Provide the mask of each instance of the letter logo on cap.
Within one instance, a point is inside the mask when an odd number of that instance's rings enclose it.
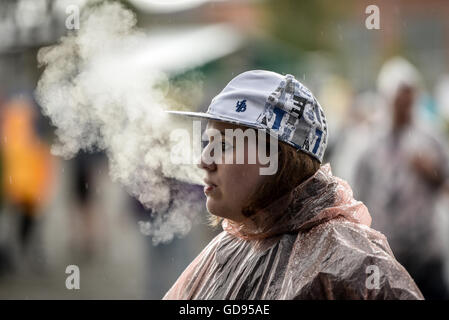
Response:
[[[242,112],[246,111],[246,100],[241,100],[243,101],[237,101],[236,108],[236,112]]]

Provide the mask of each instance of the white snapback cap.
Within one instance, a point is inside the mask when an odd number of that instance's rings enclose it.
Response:
[[[171,114],[176,114],[231,123],[258,129],[263,129],[273,136],[297,149],[306,153],[317,159],[322,163],[328,140],[328,125],[323,110],[316,99],[306,87],[289,74],[283,76],[274,72],[262,70],[252,70],[240,74],[231,80],[219,94],[213,98],[206,112],[166,111]]]

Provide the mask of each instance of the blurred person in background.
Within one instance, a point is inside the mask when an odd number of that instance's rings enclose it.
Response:
[[[74,209],[70,218],[71,220],[71,247],[75,252],[79,252],[82,257],[88,260],[94,256],[97,249],[99,233],[100,233],[98,219],[95,214],[94,202],[95,170],[102,158],[103,154],[89,154],[85,152],[80,152],[72,162],[73,166],[72,177],[70,181],[74,197],[73,201]]]
[[[411,274],[426,299],[443,299],[449,297],[444,275],[444,259],[440,239],[436,238],[435,204],[448,177],[448,157],[443,143],[438,140],[436,133],[425,127],[419,120],[415,103],[420,86],[420,78],[417,70],[405,59],[397,57],[386,62],[379,73],[378,84],[380,90],[389,105],[390,118],[383,119],[389,126],[378,139],[369,146],[357,164],[355,189],[357,197],[366,204],[373,216],[373,227],[385,234],[397,259]],[[379,126],[378,132],[384,130]]]
[[[434,92],[435,100],[437,106],[437,110],[438,118],[440,126],[446,137],[446,144],[449,148],[449,87],[449,74],[444,74],[446,75],[441,76],[434,88]]]
[[[51,188],[51,174],[52,164],[49,147],[37,136],[35,125],[35,111],[34,106],[28,98],[20,96],[11,99],[5,103],[1,112],[1,127],[2,183],[4,202],[19,215],[17,232],[20,253],[25,257],[29,257],[30,242],[35,231],[39,216],[42,212],[42,207],[46,204]]]
[[[364,92],[355,96],[352,102],[346,111],[341,124],[336,134],[337,136],[332,147],[332,152],[329,156],[334,172],[347,181],[351,185],[355,184],[355,168],[361,156],[371,144],[374,141],[377,131],[375,126],[379,123],[378,119],[382,116],[382,109],[379,107],[381,100],[377,94],[373,92]]]
[[[434,91],[435,100],[437,108],[438,119],[440,124],[441,130],[444,134],[444,139],[447,147],[449,148],[449,74],[443,74],[439,79],[435,86]],[[439,233],[443,246],[445,254],[445,261],[446,281],[449,282],[449,213],[449,181],[446,181],[444,188],[445,192],[436,205],[437,217],[441,223],[439,225]]]
[[[8,272],[11,267],[11,260],[10,251],[6,243],[4,233],[6,232],[1,232],[0,235],[0,276],[3,274]],[[0,185],[0,223],[1,231],[3,231],[3,224],[5,224],[4,216],[5,216],[3,205],[3,187],[1,182]],[[0,92],[0,132],[2,132],[1,119],[1,115],[2,117],[1,110],[4,108],[3,103],[4,103],[3,98],[1,91]],[[2,151],[0,147],[0,181],[2,181],[3,171],[3,166],[2,164],[3,160]]]

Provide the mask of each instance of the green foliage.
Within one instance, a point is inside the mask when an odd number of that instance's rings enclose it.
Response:
[[[345,13],[352,9],[352,0],[342,2],[326,0],[269,0],[264,5],[270,29],[274,37],[291,45],[306,50],[318,50],[320,49],[329,50],[333,49],[333,42],[334,40],[329,32],[330,28],[333,28],[337,22],[344,18]]]

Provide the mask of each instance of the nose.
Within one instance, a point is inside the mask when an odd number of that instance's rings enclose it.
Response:
[[[215,161],[213,161],[209,164],[205,161],[205,157],[204,156],[206,152],[209,152],[210,144],[208,144],[203,150],[201,154],[200,160],[197,166],[198,168],[203,169],[207,171],[212,172],[216,170],[217,168]],[[213,149],[212,152],[211,156],[213,157]]]

